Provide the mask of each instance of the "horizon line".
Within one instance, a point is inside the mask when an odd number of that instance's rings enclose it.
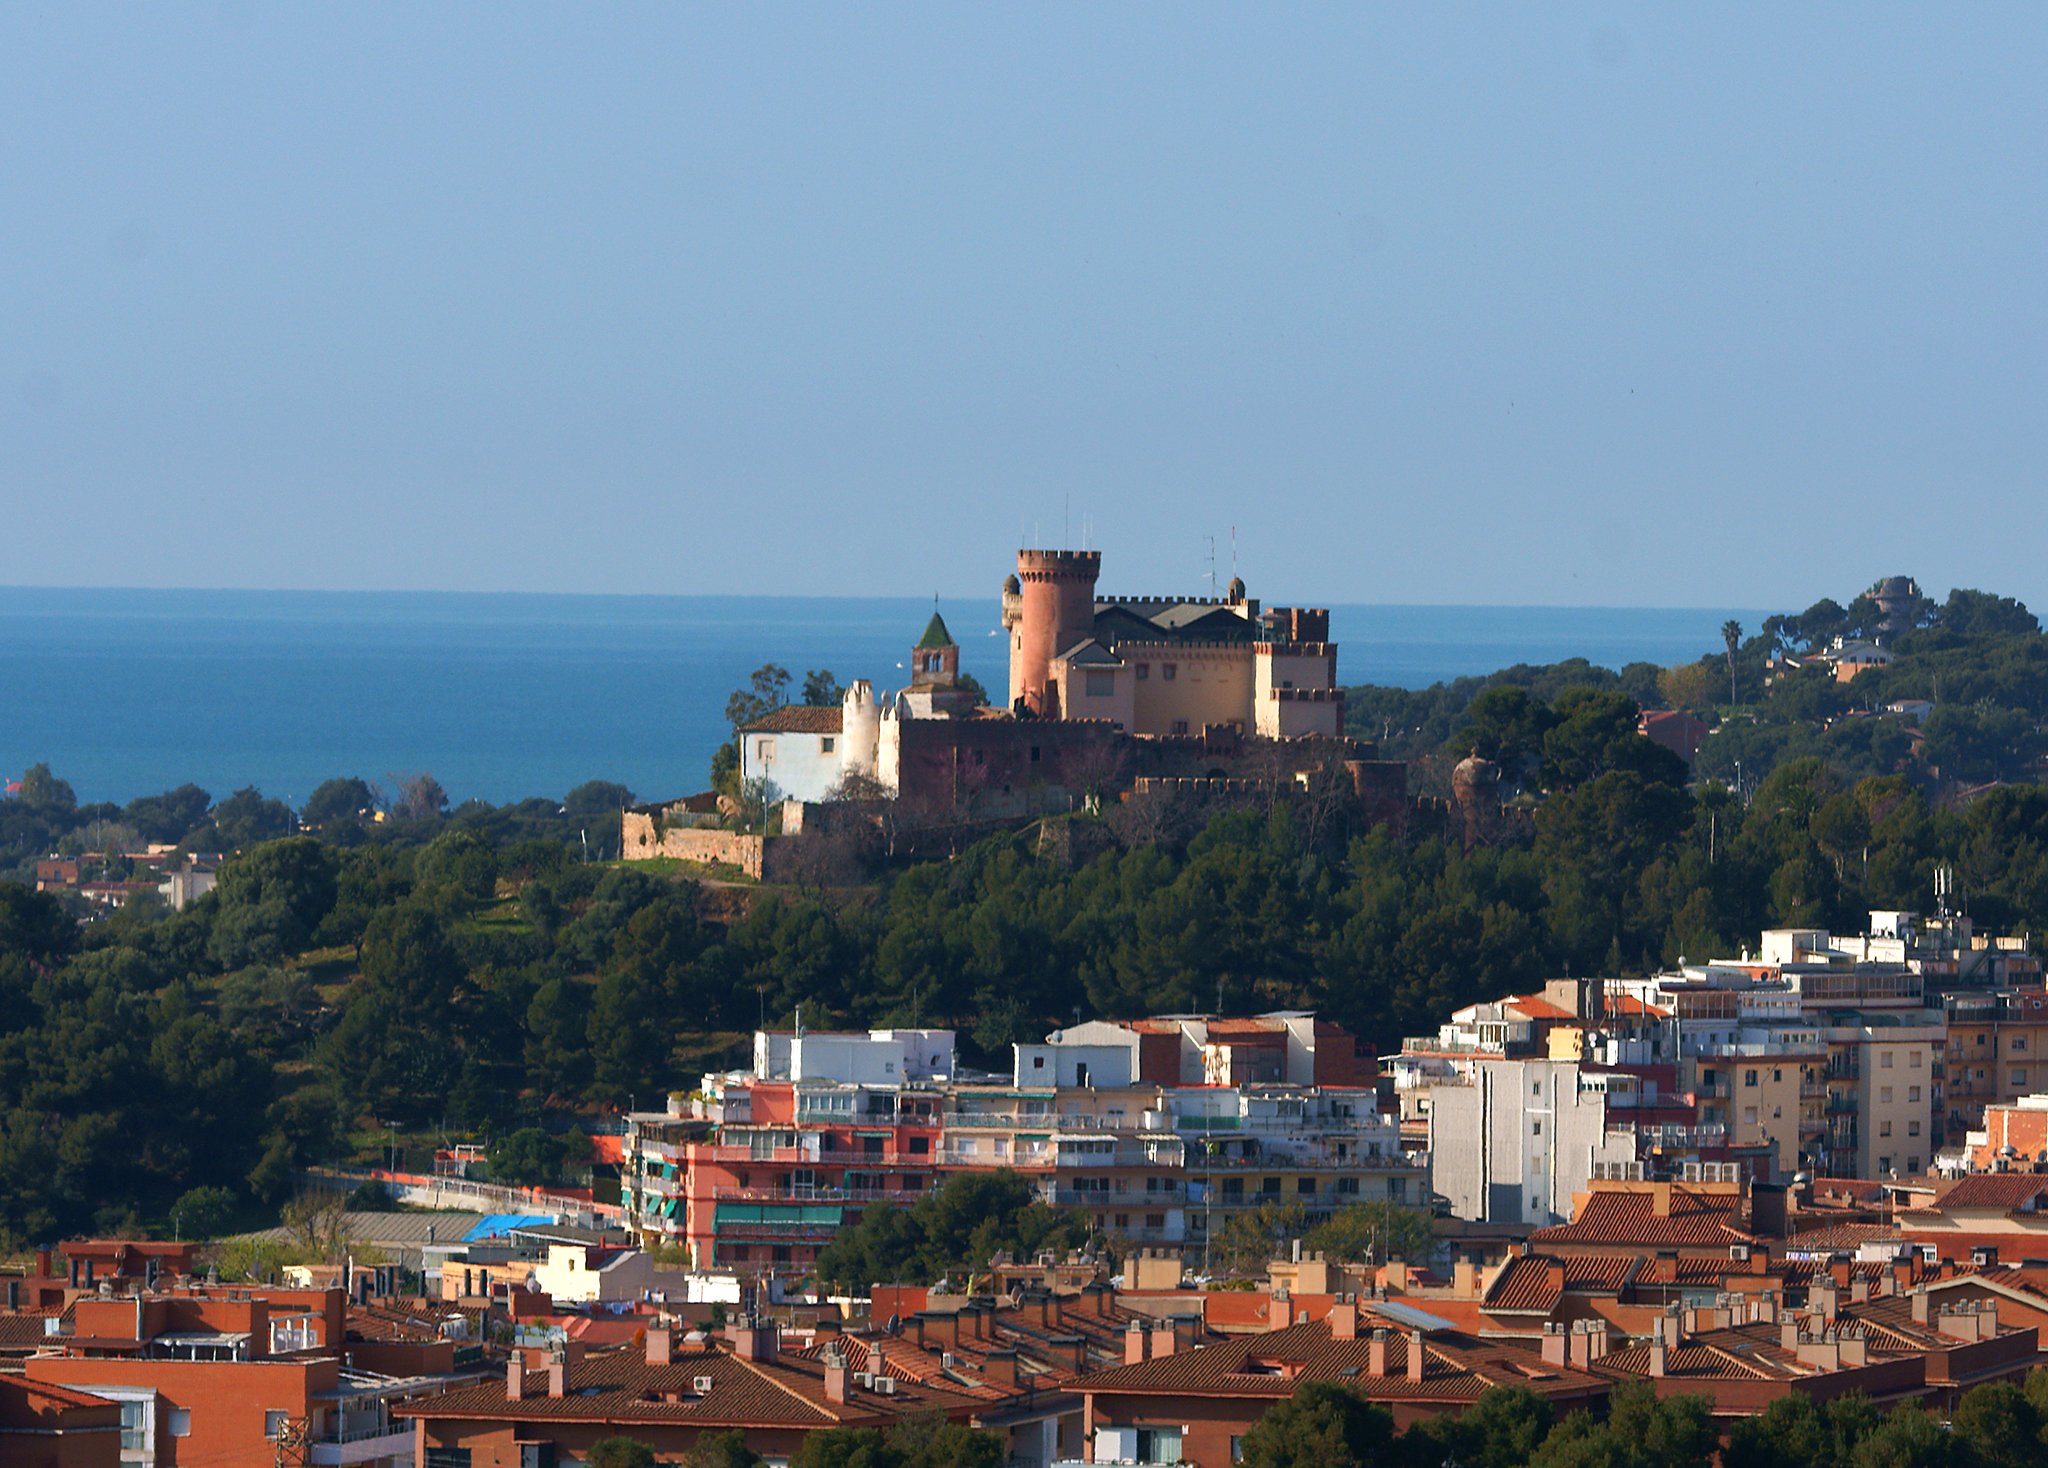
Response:
[[[561,591],[506,589],[231,586],[173,586],[56,584],[0,582],[0,594],[27,592],[102,594],[394,597],[530,598],[564,600],[648,601],[924,602],[924,593],[889,595],[842,593]],[[1388,602],[1331,600],[1324,606],[1430,610],[1515,610],[1702,613],[1722,614],[1731,611],[1765,612],[1763,608],[1703,604],[1668,605],[1610,602],[1577,603],[1492,601]],[[999,591],[982,594],[936,593],[939,601],[998,601]],[[1116,600],[1110,594],[1097,599]],[[1291,601],[1275,605],[1297,605]]]

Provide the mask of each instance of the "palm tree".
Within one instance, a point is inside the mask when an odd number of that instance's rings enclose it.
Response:
[[[1736,688],[1736,659],[1743,629],[1738,621],[1731,619],[1724,623],[1721,630],[1725,645],[1730,681],[1730,705],[1737,703]]]

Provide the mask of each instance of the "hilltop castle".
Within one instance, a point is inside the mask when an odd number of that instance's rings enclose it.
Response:
[[[1235,578],[1222,598],[1102,598],[1095,592],[1102,557],[1093,551],[1025,550],[1002,589],[1002,625],[1009,638],[1008,705],[990,707],[960,671],[960,648],[937,611],[910,652],[908,687],[879,694],[867,679],[853,681],[837,707],[779,708],[739,730],[742,775],[769,781],[782,797],[813,803],[833,794],[880,795],[931,819],[1000,818],[1071,808],[1079,798],[1128,791],[1136,781],[1292,781],[1298,769],[1342,761],[1357,780],[1372,751],[1342,738],[1343,707],[1327,610],[1261,606]]]
[[[1107,719],[1132,735],[1149,736],[1189,735],[1223,727],[1269,739],[1341,734],[1344,698],[1336,682],[1336,645],[1329,640],[1328,610],[1278,607],[1262,611],[1239,578],[1232,578],[1224,598],[1102,598],[1097,593],[1100,552],[1024,550],[1002,588],[1002,622],[1010,637],[1009,707],[1021,719]]]

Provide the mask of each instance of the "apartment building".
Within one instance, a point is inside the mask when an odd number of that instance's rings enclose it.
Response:
[[[1380,1116],[1370,1066],[1349,1034],[1311,1015],[1284,1013],[1238,1021],[1196,1016],[1076,1027],[1015,1048],[1010,1076],[955,1074],[951,1033],[890,1031],[822,1036],[761,1033],[751,1072],[705,1076],[696,1095],[678,1099],[667,1113],[632,1117],[622,1189],[628,1220],[642,1236],[688,1243],[696,1265],[761,1272],[805,1269],[840,1227],[871,1203],[912,1203],[954,1173],[1008,1169],[1030,1179],[1045,1202],[1085,1209],[1097,1228],[1133,1244],[1200,1248],[1235,1212],[1285,1200],[1318,1217],[1355,1200],[1427,1203],[1427,1160],[1404,1153],[1396,1124]]]
[[[119,1409],[120,1462],[131,1468],[272,1468],[281,1438],[302,1444],[309,1464],[393,1468],[413,1463],[413,1432],[390,1418],[391,1405],[442,1389],[447,1377],[390,1377],[351,1365],[346,1296],[340,1289],[294,1291],[185,1285],[159,1291],[139,1286],[120,1292],[110,1279],[100,1292],[72,1304],[70,1329],[46,1338],[42,1351],[21,1363],[26,1382],[101,1398]]]

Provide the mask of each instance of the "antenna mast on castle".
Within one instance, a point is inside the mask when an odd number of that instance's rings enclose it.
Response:
[[[1208,547],[1208,581],[1212,600],[1215,596],[1217,586],[1216,575],[1216,542],[1213,534],[1205,537]]]

